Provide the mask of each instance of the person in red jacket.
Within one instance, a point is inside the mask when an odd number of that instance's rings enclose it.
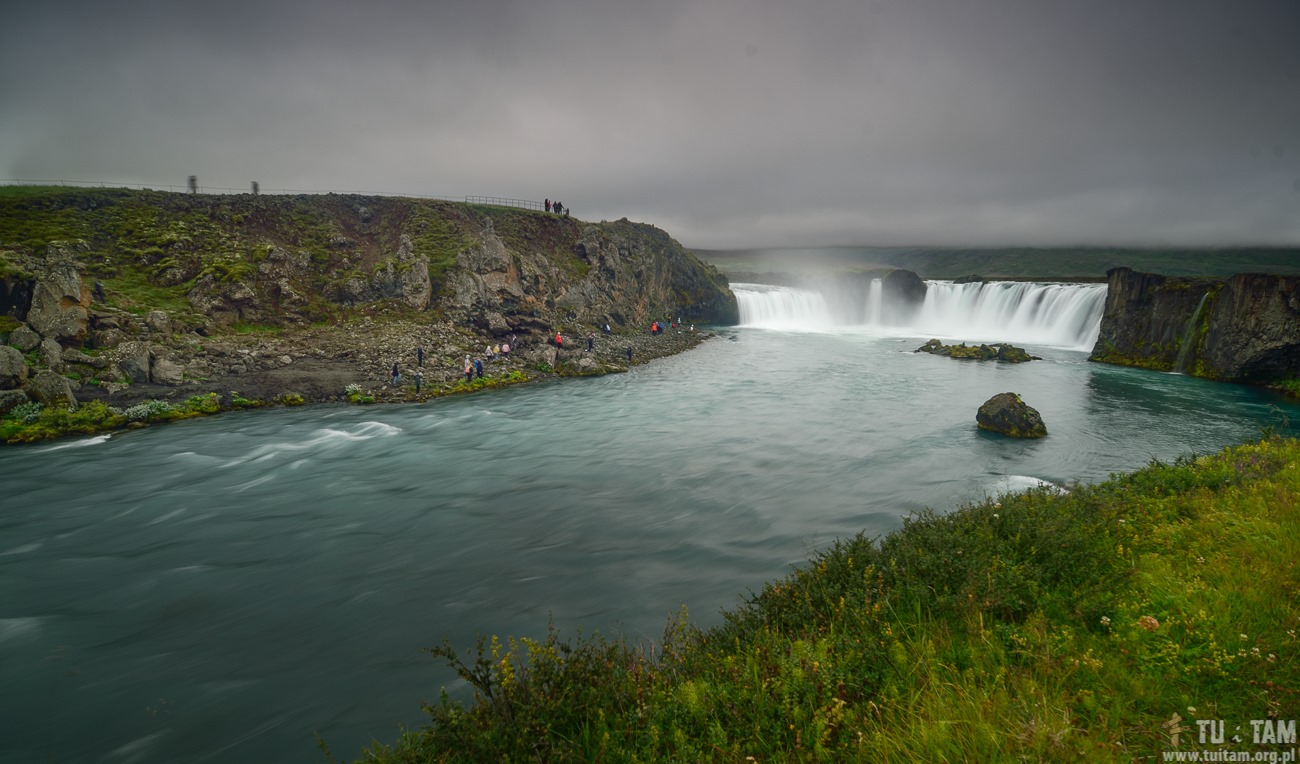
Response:
[[[558,349],[562,348],[562,339],[561,332],[557,331],[555,339],[556,345]]]

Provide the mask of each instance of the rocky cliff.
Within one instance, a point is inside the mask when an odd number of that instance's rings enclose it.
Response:
[[[1300,277],[1241,273],[1224,280],[1169,277],[1119,268],[1108,271],[1108,292],[1100,333],[1090,360],[1170,371],[1177,371],[1219,380],[1265,383],[1292,380],[1300,371]]]
[[[425,344],[432,359],[459,373],[461,358],[509,336],[541,349],[557,329],[568,334],[640,334],[654,318],[679,317],[697,324],[733,324],[738,318],[735,299],[718,270],[703,264],[660,229],[627,221],[593,223],[537,211],[419,199],[338,195],[262,196],[210,196],[113,189],[6,189],[0,196],[0,343],[11,349],[0,360],[1,409],[35,397],[47,404],[75,397],[131,396],[126,386],[183,387],[310,363],[346,362],[367,379],[384,378],[389,367]],[[68,387],[46,396],[32,385],[43,370],[62,378]]]

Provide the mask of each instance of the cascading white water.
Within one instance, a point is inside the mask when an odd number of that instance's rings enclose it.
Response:
[[[828,331],[855,327],[886,328],[916,334],[974,342],[1008,341],[1091,350],[1097,340],[1106,292],[1105,284],[1076,284],[1021,282],[994,282],[959,284],[948,281],[927,281],[926,297],[920,306],[889,305],[879,279],[872,279],[865,294],[856,298],[865,304],[853,306],[831,305],[820,292],[778,286],[738,283],[731,286],[739,302],[741,325],[793,331]],[[844,315],[863,316],[862,322],[844,321]]]
[[[822,331],[831,329],[835,325],[825,299],[820,292],[788,287],[759,284],[732,284],[733,292],[737,298],[741,324],[745,326],[796,331]]]

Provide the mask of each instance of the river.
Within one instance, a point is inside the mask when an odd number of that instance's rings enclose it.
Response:
[[[940,509],[1044,481],[1064,485],[1257,438],[1266,426],[1286,431],[1300,410],[1263,390],[1086,362],[1104,285],[967,286],[936,284],[923,311],[893,317],[865,296],[852,316],[798,289],[736,285],[746,326],[724,329],[697,349],[616,375],[523,386],[412,405],[369,407],[328,406],[235,413],[102,437],[0,449],[0,719],[0,762],[164,762],[321,761],[312,737],[318,732],[338,757],[351,760],[370,739],[393,740],[399,725],[421,723],[421,701],[436,701],[441,687],[462,698],[466,688],[421,649],[443,641],[468,647],[477,633],[540,637],[551,618],[559,629],[654,639],[683,606],[700,625],[718,623],[720,610],[842,535],[887,533],[924,506]],[[1040,441],[1015,441],[977,431],[973,417],[981,402],[1004,390],[1017,392],[1041,413],[1051,435]],[[955,360],[911,352],[931,337],[1020,343],[1043,360],[1014,365]]]

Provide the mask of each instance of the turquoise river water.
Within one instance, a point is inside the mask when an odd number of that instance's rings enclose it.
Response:
[[[393,740],[400,726],[422,722],[421,701],[436,701],[441,687],[462,698],[466,688],[421,649],[443,641],[469,647],[477,633],[539,637],[551,618],[564,635],[579,629],[653,640],[684,605],[698,624],[718,623],[720,610],[842,535],[888,533],[909,513],[927,507],[943,510],[1042,480],[1064,485],[1257,438],[1265,426],[1286,430],[1300,411],[1265,391],[1088,362],[1080,344],[1095,336],[1098,287],[1078,287],[1061,299],[1091,301],[1087,316],[1007,314],[1003,336],[961,336],[961,331],[997,331],[938,306],[893,326],[875,310],[844,322],[793,290],[737,286],[748,326],[726,329],[693,351],[612,376],[532,385],[416,405],[287,409],[239,413],[103,437],[0,450],[0,762],[164,762],[321,761],[315,733],[342,759],[354,759],[369,740]],[[973,418],[980,402],[1012,390],[1041,412],[1051,434],[1041,441],[1015,441],[978,432]],[[1020,341],[1044,360],[1018,365],[966,362],[910,352],[943,331],[960,339]]]

